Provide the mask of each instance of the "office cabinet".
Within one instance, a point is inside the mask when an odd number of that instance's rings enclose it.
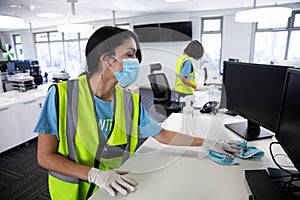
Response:
[[[33,132],[33,130],[42,107],[45,98],[43,97],[40,97],[32,99],[23,101],[18,103],[17,108],[21,130],[23,138],[23,142],[27,142],[27,141],[37,137],[37,134]]]
[[[0,130],[1,128],[0,135],[0,153],[16,146],[22,143],[24,141],[23,140],[19,123],[19,120],[17,115],[16,108],[15,104],[2,104],[0,108]]]
[[[0,153],[9,149],[15,147],[32,139],[38,136],[33,130],[45,99],[45,95],[43,90],[38,89],[36,90],[32,90],[25,92],[12,92],[2,93],[0,96]]]

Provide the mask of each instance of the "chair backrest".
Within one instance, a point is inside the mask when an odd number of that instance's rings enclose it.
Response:
[[[149,74],[148,77],[152,89],[153,95],[156,101],[162,101],[160,102],[170,101],[171,97],[171,92],[167,78],[165,74],[163,73],[156,73],[152,74]]]
[[[150,74],[153,74],[154,71],[157,71],[162,69],[162,65],[159,63],[152,63],[154,64],[150,64]]]

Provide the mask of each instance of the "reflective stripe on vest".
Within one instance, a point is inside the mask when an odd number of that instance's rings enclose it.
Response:
[[[60,139],[58,147],[58,153],[80,164],[102,168],[103,170],[113,168],[104,162],[117,157],[121,155],[119,166],[112,167],[118,167],[129,158],[130,154],[132,154],[142,142],[139,142],[138,135],[140,96],[124,90],[120,87],[116,85],[114,96],[114,114],[113,127],[108,139],[104,138],[101,128],[98,128],[97,119],[93,99],[85,76],[81,76],[76,80],[72,80],[57,84],[59,117],[58,121],[59,125],[59,135]],[[49,172],[51,180],[49,178],[49,187],[51,194],[55,193],[55,189],[59,190],[63,189],[64,182],[73,183],[80,183],[79,179],[69,177],[53,172]],[[56,184],[52,186],[51,181],[54,177],[60,180],[59,184],[63,188],[56,188],[59,180],[55,180]],[[86,141],[94,140],[90,144],[92,149],[88,149]],[[85,182],[86,187],[83,194],[86,195],[89,183]],[[100,166],[95,166],[95,160],[100,160]],[[114,152],[113,149],[122,150],[121,152]],[[84,136],[88,136],[88,140],[84,140]],[[78,156],[75,149],[77,149]],[[110,154],[107,152],[113,152]]]
[[[181,73],[183,66],[186,61],[191,61],[192,64],[192,62],[188,56],[184,54],[178,58],[178,59],[176,63],[176,67],[175,82],[175,91],[186,94],[194,94],[192,93],[196,90],[195,89],[187,85],[182,81],[182,77]],[[196,84],[194,69],[189,75],[187,78],[191,83]]]
[[[77,115],[74,115],[73,112],[76,108],[77,111],[78,102],[78,98],[67,98],[67,108],[66,129],[67,135],[69,159],[76,162],[76,153],[74,143],[74,141],[76,133],[76,128],[78,120]],[[70,183],[78,184],[79,183],[79,179],[72,177],[66,176],[49,170],[49,174],[61,180],[63,180]],[[78,83],[74,82],[79,80],[71,80],[67,82],[66,81],[68,90],[67,91],[67,96],[73,95],[72,94],[71,92],[78,92]]]

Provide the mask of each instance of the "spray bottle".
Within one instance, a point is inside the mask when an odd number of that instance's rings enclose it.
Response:
[[[192,135],[193,131],[193,111],[192,104],[194,100],[194,96],[192,95],[188,95],[184,97],[182,101],[185,102],[185,107],[183,107],[183,121],[182,119],[183,125],[183,132],[188,135]]]

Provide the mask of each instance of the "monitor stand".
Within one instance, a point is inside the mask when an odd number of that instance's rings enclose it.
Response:
[[[225,124],[225,128],[226,127],[237,134],[243,138],[248,141],[258,140],[261,139],[270,138],[274,136],[275,135],[271,132],[262,128],[260,128],[260,126],[248,120],[247,122],[239,122],[237,123]]]

